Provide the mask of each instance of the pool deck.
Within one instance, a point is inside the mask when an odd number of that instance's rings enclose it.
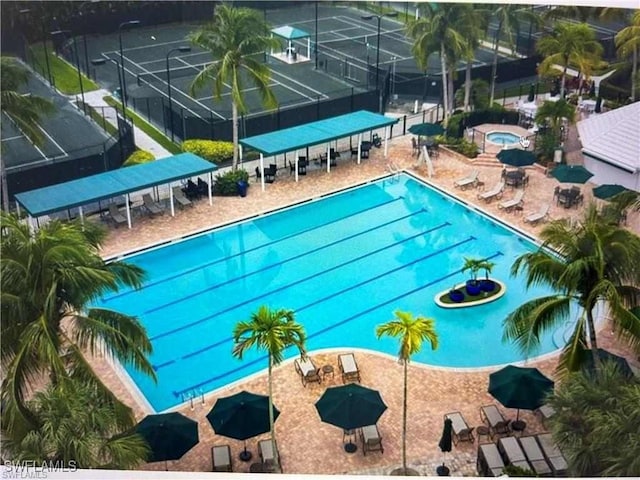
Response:
[[[159,218],[136,218],[133,229],[113,229],[103,247],[102,254],[111,256],[283,206],[312,198],[384,175],[389,161],[488,213],[535,237],[543,225],[532,226],[523,222],[524,214],[538,210],[542,204],[551,203],[550,218],[578,217],[581,209],[565,209],[552,202],[553,190],[557,182],[535,167],[528,168],[530,180],[525,192],[523,212],[505,213],[498,208],[499,200],[488,203],[477,199],[478,189],[453,189],[453,180],[466,176],[473,168],[480,170],[479,178],[488,188],[500,180],[501,165],[474,164],[444,152],[434,161],[435,177],[428,179],[425,165],[416,166],[416,158],[411,156],[411,141],[409,135],[390,140],[389,156],[384,160],[382,149],[372,149],[371,158],[358,165],[344,157],[328,175],[325,170],[311,170],[296,183],[288,170],[279,170],[277,180],[262,192],[253,177],[247,197],[215,197],[212,208],[206,200],[197,201],[194,208],[178,211],[174,218],[166,214]],[[290,361],[274,369],[274,402],[281,412],[275,426],[284,473],[344,474],[349,473],[386,474],[401,463],[402,368],[393,357],[362,351],[355,351],[363,385],[379,390],[388,408],[378,423],[384,446],[384,454],[373,452],[364,456],[360,449],[354,454],[344,453],[341,429],[321,422],[314,405],[327,386],[342,384],[337,367],[337,351],[309,353],[317,366],[333,365],[336,378],[326,378],[324,384],[302,385]],[[497,368],[461,371],[427,367],[413,363],[410,367],[407,454],[409,464],[424,474],[435,475],[435,468],[443,462],[438,445],[445,412],[461,411],[470,426],[480,426],[479,406],[496,402],[487,392],[489,373]],[[248,472],[250,464],[239,461],[237,457],[243,446],[242,442],[215,435],[205,416],[219,396],[227,396],[243,389],[264,394],[268,391],[265,372],[244,381],[217,391],[201,400],[197,398],[192,408],[188,405],[178,410],[200,423],[200,443],[179,460],[168,464],[171,471],[211,471],[211,449],[213,445],[230,444],[234,459],[234,472]],[[109,388],[133,408],[139,420],[147,413],[107,361],[97,356],[91,363]],[[476,445],[461,441],[446,458],[452,475],[463,476],[475,475]],[[609,326],[604,325],[598,337],[600,346],[628,358],[634,367],[640,367],[640,363],[616,342]],[[545,429],[530,411],[520,411],[520,418],[527,422],[526,434],[539,432]],[[550,356],[544,359],[527,363],[552,377],[557,358]],[[628,228],[640,233],[640,218],[636,211],[628,218]],[[586,204],[592,199],[592,185],[580,185]],[[257,441],[268,437],[263,435],[248,441],[248,447],[257,457]],[[143,470],[164,470],[164,462],[142,465]],[[515,419],[516,411],[498,406],[505,416]],[[510,198],[513,194],[508,187],[502,199]],[[388,318],[380,318],[381,323],[393,317],[390,309]],[[352,351],[345,340],[345,351]]]

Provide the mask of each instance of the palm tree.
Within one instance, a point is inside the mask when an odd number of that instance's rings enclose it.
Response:
[[[570,64],[580,65],[589,62],[593,64],[599,60],[603,50],[602,46],[595,38],[594,30],[586,23],[576,24],[561,22],[556,24],[550,35],[542,37],[537,45],[537,52],[546,57],[541,63],[539,69],[541,73],[550,72],[556,64],[563,68],[561,78],[561,97],[564,97],[567,71]]]
[[[575,122],[576,111],[574,106],[563,99],[561,99],[555,102],[549,101],[545,101],[536,112],[535,121],[541,125],[549,125],[554,135],[559,138],[563,120],[566,119],[571,124]]]
[[[629,26],[626,27],[616,34],[615,41],[618,53],[622,57],[632,56],[631,92],[631,101],[635,103],[636,97],[636,89],[639,82],[638,73],[638,58],[640,47],[640,10],[636,10],[633,15]]]
[[[637,305],[640,297],[640,237],[626,229],[613,224],[599,214],[595,204],[589,204],[580,221],[573,225],[568,219],[561,219],[551,222],[542,230],[540,237],[543,242],[539,250],[524,254],[517,258],[511,269],[512,276],[523,272],[526,277],[527,286],[548,285],[557,292],[528,301],[509,314],[504,323],[503,339],[516,341],[522,352],[527,355],[534,351],[539,342],[539,337],[545,332],[554,331],[568,319],[572,303],[577,303],[582,312],[576,323],[571,337],[564,347],[558,368],[561,372],[578,370],[587,349],[591,349],[595,366],[600,364],[593,310],[598,302],[605,301],[609,309],[614,328],[621,339],[640,353],[640,320],[629,310]]]
[[[31,142],[37,145],[41,145],[44,139],[42,132],[39,127],[42,117],[55,111],[53,102],[35,95],[24,95],[19,93],[19,89],[27,84],[30,74],[28,70],[13,57],[1,56],[0,61],[0,106],[1,110]],[[5,211],[9,210],[9,200],[6,175],[6,170],[2,154],[0,156],[0,161],[2,196],[2,204]]]
[[[549,403],[556,412],[549,420],[554,439],[567,459],[570,477],[614,477],[637,476],[640,471],[640,428],[640,381],[637,377],[629,378],[622,374],[615,362],[605,361],[597,372],[583,371],[571,375],[557,387]]]
[[[438,338],[435,328],[435,320],[421,316],[415,317],[409,312],[398,310],[394,312],[395,318],[384,324],[380,325],[376,328],[376,335],[378,339],[384,336],[388,336],[398,338],[400,343],[400,348],[398,356],[400,362],[403,366],[403,413],[402,436],[402,460],[403,472],[407,472],[406,453],[407,408],[408,386],[408,365],[412,355],[421,350],[423,341],[428,340],[433,350],[437,349],[438,345]]]
[[[213,82],[213,95],[219,100],[226,85],[231,87],[233,134],[233,171],[237,170],[238,160],[238,116],[248,111],[243,92],[245,78],[255,85],[266,108],[271,109],[277,107],[277,101],[269,86],[270,78],[270,69],[262,60],[264,52],[279,46],[279,41],[271,37],[268,25],[264,20],[261,12],[247,8],[238,8],[223,4],[215,7],[213,22],[192,33],[188,37],[191,43],[211,53],[213,61],[195,77],[190,87],[190,92],[193,96],[196,91]]]
[[[152,348],[144,328],[136,318],[112,310],[88,307],[94,301],[109,291],[117,291],[121,285],[137,288],[141,285],[143,274],[141,268],[118,261],[105,263],[99,254],[98,247],[107,234],[104,228],[88,222],[84,224],[54,220],[34,233],[14,215],[2,212],[0,219],[2,223],[1,239],[2,255],[0,259],[1,287],[1,358],[5,376],[2,385],[3,419],[8,429],[37,427],[38,421],[26,404],[25,398],[33,379],[48,375],[54,385],[68,378],[73,378],[89,384],[105,402],[112,404],[118,415],[114,418],[123,429],[132,426],[134,419],[130,408],[121,403],[109,389],[97,378],[82,352],[100,352],[133,366],[155,379],[155,374],[147,358]]]
[[[295,321],[295,316],[293,310],[279,309],[271,310],[268,306],[264,305],[251,315],[250,321],[242,321],[237,324],[233,331],[234,344],[233,355],[241,359],[246,351],[254,346],[260,350],[266,351],[268,356],[268,379],[269,417],[271,438],[275,455],[276,468],[279,464],[279,459],[277,453],[273,413],[273,384],[272,373],[273,367],[279,365],[284,359],[284,350],[291,346],[295,346],[303,358],[306,354],[305,348],[306,336],[304,327]]]
[[[515,51],[514,35],[517,36],[520,30],[520,22],[523,20],[536,24],[538,23],[538,16],[534,14],[531,10],[521,5],[507,3],[497,6],[493,13],[496,18],[498,23],[494,36],[494,45],[493,60],[490,87],[490,99],[489,106],[493,105],[495,94],[495,87],[497,75],[497,68],[499,52],[499,41],[502,34],[505,34],[510,50]]]
[[[466,61],[465,74],[465,80],[463,108],[465,112],[470,110],[470,103],[472,84],[471,71],[476,49],[480,46],[480,41],[487,24],[488,18],[488,12],[484,7],[476,5],[468,4],[462,11],[458,19],[458,23],[457,30],[463,34],[466,42],[466,47],[462,53],[462,55]]]
[[[149,453],[148,444],[138,435],[123,432],[115,420],[118,414],[110,403],[105,403],[94,388],[81,382],[66,380],[55,385],[51,385],[44,391],[36,393],[28,405],[37,418],[39,427],[31,431],[21,438],[13,440],[11,432],[3,432],[5,436],[3,443],[14,461],[34,461],[40,464],[44,462],[57,462],[68,468],[132,469],[145,461]]]
[[[451,63],[447,57],[453,52],[463,52],[467,47],[464,36],[456,28],[456,22],[459,17],[459,13],[463,10],[464,5],[425,3],[418,7],[422,10],[420,19],[409,21],[406,31],[408,36],[413,39],[412,52],[419,66],[427,72],[428,66],[428,57],[433,53],[440,53],[443,90],[443,106],[445,123],[451,114],[450,107],[453,93],[449,88],[449,83],[447,79],[447,71]]]

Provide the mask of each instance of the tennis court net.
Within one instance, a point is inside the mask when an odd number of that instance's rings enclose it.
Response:
[[[318,42],[318,51],[332,52],[337,51],[355,52],[359,53],[368,47],[376,49],[377,45],[377,34],[364,35]],[[406,38],[403,29],[398,29],[382,32],[380,38],[380,44],[393,51],[395,44],[406,42]],[[404,44],[399,50],[405,49]]]

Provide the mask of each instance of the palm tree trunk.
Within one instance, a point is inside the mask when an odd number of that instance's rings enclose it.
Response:
[[[236,103],[232,101],[232,118],[233,126],[232,124],[233,146],[233,153],[232,170],[236,171],[238,167],[239,133],[239,128],[238,109]]]
[[[6,170],[4,158],[0,153],[0,172],[1,182],[0,187],[2,191],[2,209],[7,212],[9,212],[9,200],[7,178]]]
[[[561,79],[561,83],[560,98],[564,100],[565,90],[566,78],[568,67],[568,59],[565,59],[562,76]]]
[[[470,102],[471,82],[471,62],[469,59],[466,64],[465,81],[464,107],[464,112],[470,111],[470,107],[469,102]]]
[[[591,351],[593,358],[594,366],[595,370],[599,370],[601,365],[600,358],[598,354],[598,349],[593,316],[592,310],[593,312],[594,305],[592,304],[586,308],[587,320],[587,325],[589,340]]]
[[[638,49],[637,45],[634,45],[633,50],[632,71],[631,94],[631,101],[635,103],[636,97],[636,83],[638,80]]]
[[[495,88],[497,73],[497,68],[499,48],[499,39],[500,33],[502,26],[502,21],[500,21],[497,29],[495,34],[494,43],[494,52],[492,68],[491,77],[490,99],[489,106],[493,105],[495,92]]]
[[[274,454],[275,469],[279,472],[279,456],[276,445],[276,439],[274,425],[273,402],[273,393],[272,374],[273,360],[272,355],[269,355],[268,378],[268,397],[270,434],[271,436],[272,447]]]
[[[407,386],[408,374],[407,362],[405,359],[404,364],[404,375],[403,398],[403,414],[402,437],[402,461],[403,469],[406,473],[407,468],[406,459],[406,441],[407,419],[407,404],[408,384]]]
[[[446,62],[446,55],[443,42],[441,44],[441,49],[440,56],[441,60],[442,78],[443,100],[443,109],[445,125],[448,120],[449,116],[448,104],[449,106],[448,95],[447,73]]]

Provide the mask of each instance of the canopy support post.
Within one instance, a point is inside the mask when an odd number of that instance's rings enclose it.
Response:
[[[298,150],[295,150],[295,181],[298,182],[299,180],[298,172],[299,164]]]
[[[358,135],[357,144],[358,142],[357,151],[357,162],[358,166],[361,162],[362,144],[362,133],[359,133]]]
[[[261,188],[263,192],[265,191],[265,187],[264,168],[264,155],[261,151],[260,156],[260,163],[261,183]]]
[[[328,142],[327,147],[327,157],[326,155],[327,163],[327,173],[331,172],[330,171],[330,166],[331,162],[330,155],[330,148],[331,142]]]
[[[387,125],[384,130],[384,155],[385,159],[387,157],[388,149],[388,144],[389,128]]]
[[[173,192],[173,188],[170,183],[169,185],[170,201],[170,212],[172,217],[176,216],[175,215],[174,197]]]
[[[209,182],[208,183],[208,189],[209,205],[212,206],[212,189],[213,177],[212,172],[209,172],[208,175]]]
[[[127,218],[128,228],[131,229],[132,229],[131,217],[130,205],[129,194],[127,194],[125,195],[125,199]]]
[[[81,222],[81,223],[84,227],[84,216],[82,206],[79,206],[79,215]]]

